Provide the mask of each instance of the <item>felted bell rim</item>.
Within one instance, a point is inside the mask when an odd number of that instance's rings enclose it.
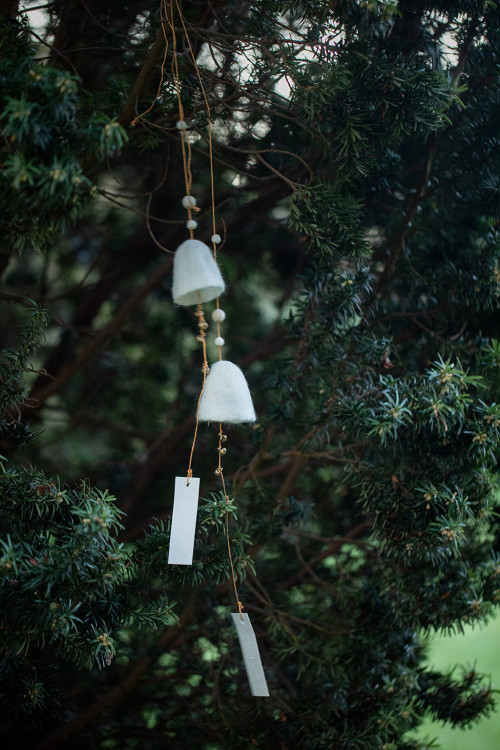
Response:
[[[229,424],[251,423],[256,421],[256,416],[249,388],[245,376],[238,366],[227,360],[219,360],[212,365],[206,380],[199,408],[199,421],[204,422],[219,422]]]
[[[225,290],[225,284],[217,264],[209,247],[201,241],[194,239],[188,239],[181,244],[175,252],[173,264],[173,279],[172,294],[174,303],[183,306],[188,306],[213,300],[220,296]]]

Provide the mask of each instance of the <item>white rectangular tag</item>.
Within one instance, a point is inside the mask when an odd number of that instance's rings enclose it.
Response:
[[[190,477],[188,486],[186,476],[182,477],[176,477],[169,549],[168,564],[179,565],[192,565],[194,543],[197,514],[200,478]]]
[[[231,616],[237,631],[252,696],[260,697],[269,697],[269,693],[265,676],[263,669],[257,642],[248,614],[231,613]]]

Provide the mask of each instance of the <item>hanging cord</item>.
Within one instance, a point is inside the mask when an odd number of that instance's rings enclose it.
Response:
[[[171,68],[178,104],[179,120],[177,124],[180,132],[185,186],[187,196],[191,196],[192,179],[193,181],[191,168],[192,154],[191,144],[186,135],[186,130],[187,124],[185,120],[184,108],[182,103],[179,70],[178,65],[177,42],[174,18],[174,8],[173,1],[170,0],[167,9],[166,0],[162,0],[162,24],[163,22],[163,16],[170,27],[172,38],[172,64]],[[192,221],[192,213],[195,208],[188,204],[187,209],[189,222]],[[194,235],[194,229],[189,227],[190,238],[193,239]],[[168,10],[171,12],[169,17]]]
[[[218,445],[218,466],[215,472],[216,475],[220,477],[222,484],[224,497],[227,503],[229,503],[230,499],[227,493],[221,460],[222,456],[226,454],[227,449],[221,444],[227,442],[227,437],[224,433],[220,422],[218,436],[219,440]],[[243,619],[242,615],[243,605],[240,599],[238,593],[230,543],[229,532],[229,514],[226,510],[226,537],[228,550],[228,554],[231,570],[232,581],[237,605],[241,621]]]
[[[187,44],[188,45],[205,103],[208,123],[208,139],[210,170],[212,225],[213,230],[212,241],[214,260],[217,261],[217,245],[220,239],[216,233],[213,158],[212,130],[210,106],[192,47],[178,0],[173,0],[180,18]],[[222,455],[226,454],[226,448],[221,445],[228,439],[222,429],[222,424],[219,424],[218,465],[215,473],[220,477],[226,502],[229,503],[229,497],[227,493],[221,460]],[[243,605],[239,598],[236,581],[229,536],[229,515],[226,511],[226,536],[231,573],[236,601],[241,620],[243,620],[242,613]],[[217,337],[221,337],[220,321],[217,321]],[[218,346],[219,361],[222,359],[222,346]],[[220,299],[216,297],[216,308],[220,310]],[[174,42],[174,57],[175,55],[175,40]]]
[[[208,124],[208,141],[210,169],[211,201],[212,217],[212,226],[213,232],[212,239],[213,253],[215,261],[217,261],[217,242],[213,239],[218,237],[216,230],[215,207],[214,173],[213,168],[213,144],[212,133],[211,112],[205,88],[203,84],[192,46],[189,37],[183,16],[181,12],[178,0],[174,0],[182,25],[200,87],[204,100],[206,109]],[[220,322],[217,322],[217,337],[221,338]],[[222,346],[218,346],[218,354],[219,360],[222,360]],[[220,310],[220,301],[218,296],[216,299],[216,308]]]
[[[196,418],[195,430],[192,443],[187,474],[187,485],[189,486],[189,481],[193,474],[192,469],[192,462],[196,443],[199,424],[199,415],[201,400],[205,387],[206,377],[210,369],[207,361],[206,338],[206,329],[209,327],[205,320],[203,308],[200,300],[197,306],[195,314],[198,320],[199,333],[196,340],[202,344],[203,360],[202,370],[203,376],[203,380],[202,385],[198,399]],[[199,300],[201,298],[198,293]]]
[[[211,113],[210,107],[206,93],[199,70],[189,37],[183,16],[181,12],[178,0],[174,0],[184,32],[196,73],[204,99],[206,109],[208,124],[208,138],[209,154],[211,186],[211,203],[212,213],[213,235],[216,235],[215,216],[215,202],[214,185],[213,162],[212,136]],[[216,243],[213,241],[213,247],[214,257],[216,260]]]
[[[166,22],[170,28],[172,43],[172,59],[171,70],[177,98],[179,119],[178,124],[180,135],[186,196],[191,196],[192,178],[191,164],[192,152],[190,141],[186,136],[186,126],[184,109],[182,101],[177,50],[177,39],[175,29],[173,0],[169,0],[168,6],[166,0],[161,0],[161,20],[164,30]],[[189,462],[186,477],[186,482],[188,486],[193,475],[192,464],[199,426],[199,415],[201,400],[205,387],[206,377],[209,371],[206,346],[206,330],[208,326],[205,319],[200,296],[198,293],[198,302],[195,315],[197,319],[199,332],[196,340],[202,344],[202,352],[203,362],[202,367],[203,379],[197,405],[195,429],[190,454]],[[199,210],[188,203],[186,207],[188,212],[188,226],[192,219],[193,210]],[[190,239],[194,238],[194,229],[189,227]]]

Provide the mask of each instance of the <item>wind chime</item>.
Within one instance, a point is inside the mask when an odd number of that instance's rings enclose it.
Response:
[[[181,204],[187,212],[186,226],[190,237],[178,247],[174,256],[172,297],[175,304],[188,307],[194,306],[198,330],[197,339],[202,349],[202,383],[197,405],[195,430],[186,476],[176,477],[168,561],[172,565],[192,565],[198,505],[200,478],[193,476],[192,466],[199,422],[218,424],[218,463],[214,473],[221,481],[224,498],[229,502],[221,459],[227,453],[223,424],[241,424],[255,422],[256,416],[250,392],[244,375],[238,366],[222,357],[222,349],[225,342],[221,335],[221,325],[227,316],[220,306],[220,296],[225,292],[225,284],[217,263],[217,247],[222,241],[216,230],[211,120],[210,108],[180,8],[178,0],[162,1],[162,26],[167,41],[166,24],[169,28],[172,41],[172,73],[177,96],[179,119],[176,125],[180,137],[184,171],[185,193]],[[185,35],[204,99],[208,121],[208,140],[211,182],[212,248],[193,236],[198,224],[193,217],[199,210],[196,199],[192,194],[191,147],[181,97],[174,17],[174,5]],[[256,638],[248,614],[243,613],[236,584],[229,539],[228,514],[226,514],[226,536],[233,584],[238,610],[231,616],[238,635],[252,696],[269,696]],[[218,360],[209,366],[207,358],[207,332],[209,325],[206,320],[203,305],[215,301],[211,317],[216,327],[214,343],[218,350]]]

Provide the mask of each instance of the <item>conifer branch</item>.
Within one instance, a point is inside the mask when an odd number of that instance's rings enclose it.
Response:
[[[156,655],[148,654],[139,659],[123,678],[101,698],[58,730],[47,737],[32,749],[35,750],[47,750],[58,747],[83,731],[97,719],[105,711],[120,704],[134,690],[157,659]],[[193,589],[188,596],[188,600],[177,624],[170,627],[157,641],[156,648],[163,651],[173,647],[176,641],[193,618],[196,610],[196,602],[200,593],[200,589]]]

